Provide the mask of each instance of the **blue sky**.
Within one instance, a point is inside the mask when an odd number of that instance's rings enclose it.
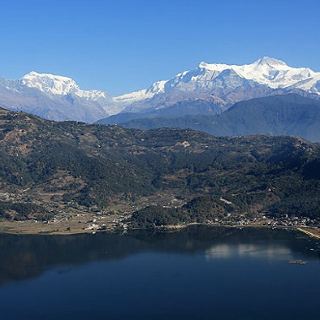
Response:
[[[118,94],[145,87],[157,80],[170,78],[178,72],[193,68],[201,61],[233,63],[237,64],[248,63],[266,55],[282,59],[294,66],[308,66],[320,72],[320,0],[225,0],[221,1],[209,0],[116,0],[112,1],[94,0],[2,0],[0,4],[0,76],[15,79],[32,70],[59,74],[72,77],[84,88],[103,89],[112,94]]]

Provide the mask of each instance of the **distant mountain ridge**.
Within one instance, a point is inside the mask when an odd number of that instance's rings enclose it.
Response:
[[[221,108],[217,105],[213,103],[203,100],[187,100],[183,101],[180,101],[169,107],[152,110],[147,110],[143,112],[122,112],[112,116],[99,120],[95,123],[102,124],[118,124],[125,123],[132,120],[141,119],[157,119],[155,118],[174,119],[182,116],[200,115],[198,114],[207,115],[215,115],[221,113]]]
[[[288,66],[285,62],[272,58],[264,57],[252,63],[243,65],[211,64],[202,61],[195,69],[181,72],[169,80],[156,81],[149,88],[114,97],[110,96],[106,92],[98,90],[83,90],[72,78],[46,73],[30,72],[18,80],[12,80],[0,79],[0,105],[11,110],[28,112],[50,120],[73,120],[87,122],[94,122],[100,119],[121,113],[128,113],[151,112],[163,109],[163,113],[170,113],[170,108],[180,103],[188,108],[179,110],[181,116],[190,115],[190,101],[200,101],[219,106],[220,112],[227,109],[236,102],[259,97],[282,94],[296,93],[320,100],[320,72],[316,72],[308,68],[296,68]],[[198,113],[204,113],[200,109]],[[195,109],[192,114],[196,113]]]
[[[206,132],[218,136],[238,136],[264,134],[276,136],[280,135],[299,136],[312,141],[320,142],[320,101],[311,99],[295,94],[289,94],[287,95],[265,97],[239,102],[221,114],[217,115],[187,115],[174,118],[162,117],[144,118],[144,113],[140,113],[140,118],[130,119],[120,119],[120,114],[115,117],[123,127],[145,129],[152,129],[162,127],[187,128]],[[100,119],[99,123],[107,123]]]

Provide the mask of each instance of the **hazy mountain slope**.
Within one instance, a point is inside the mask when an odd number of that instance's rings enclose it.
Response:
[[[187,128],[204,131],[217,136],[232,136],[262,134],[273,135],[284,135],[299,136],[312,141],[320,141],[320,101],[311,99],[294,94],[288,95],[264,97],[240,102],[235,105],[220,115],[214,116],[207,116],[199,115],[178,117],[174,119],[162,118],[145,119],[143,118],[127,121],[120,124],[124,127],[146,129],[164,127]]]
[[[98,120],[97,123],[102,124],[119,124],[127,122],[133,120],[143,118],[143,119],[162,118],[168,118],[170,119],[178,117],[182,115],[197,115],[202,114],[209,115],[213,115],[221,113],[221,108],[215,104],[202,100],[189,100],[185,101],[178,102],[173,105],[169,107],[143,112],[122,112],[116,115],[111,116],[103,119]]]
[[[143,208],[150,205],[164,207],[169,206],[185,205],[185,214],[197,207],[197,221],[208,218],[203,209],[210,204],[210,208],[218,208],[211,215],[232,213],[236,218],[238,214],[260,214],[267,211],[271,214],[294,214],[312,217],[320,216],[320,160],[320,146],[296,138],[259,136],[238,138],[217,138],[204,133],[188,130],[164,129],[145,131],[126,129],[117,126],[87,125],[74,122],[56,122],[48,121],[23,113],[15,113],[0,109],[0,183],[1,187],[0,202],[0,215],[8,219],[47,219],[61,212],[75,212],[83,214],[92,210],[113,208],[115,204],[128,214],[137,208]],[[222,197],[233,204],[219,200]]]
[[[242,135],[259,134],[282,135],[300,136],[312,141],[320,141],[320,101],[310,99],[291,94],[293,95],[268,97],[239,102],[219,117],[216,120],[212,127],[212,133],[222,135]]]

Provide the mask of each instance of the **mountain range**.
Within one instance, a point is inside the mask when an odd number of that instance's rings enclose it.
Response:
[[[0,79],[0,105],[11,110],[28,112],[52,120],[71,120],[87,122],[93,122],[120,113],[129,113],[152,112],[163,109],[167,113],[174,112],[169,109],[180,104],[179,114],[183,116],[196,113],[207,113],[208,109],[192,107],[190,102],[195,102],[199,105],[210,104],[215,114],[224,111],[237,102],[258,97],[292,93],[296,93],[316,99],[320,99],[320,72],[316,72],[308,68],[297,68],[288,66],[285,62],[272,58],[264,57],[250,64],[242,65],[212,64],[201,62],[195,69],[182,72],[168,80],[154,82],[149,88],[113,97],[102,91],[94,90],[84,90],[71,78],[44,73],[30,72],[18,80]],[[185,110],[183,106],[189,106]]]
[[[296,68],[288,66],[285,62],[272,58],[264,57],[250,64],[244,65],[212,64],[202,62],[193,70],[181,72],[171,79],[164,81],[158,81],[146,90],[142,90],[120,96],[114,98],[114,101],[122,103],[126,105],[125,111],[139,112],[148,109],[155,109],[167,107],[179,101],[198,99],[209,101],[218,104],[224,109],[229,107],[236,102],[256,97],[293,92],[310,95],[316,97],[320,97],[320,73],[307,68]]]

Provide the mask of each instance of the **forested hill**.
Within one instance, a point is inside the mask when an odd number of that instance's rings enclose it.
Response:
[[[117,126],[89,125],[73,122],[54,122],[45,120],[23,113],[16,113],[0,109],[0,183],[1,187],[0,200],[0,215],[7,219],[49,219],[59,212],[71,209],[84,213],[93,210],[106,210],[116,201],[132,208],[140,208],[165,205],[170,207],[185,206],[192,208],[198,208],[197,213],[206,212],[201,209],[209,206],[221,214],[231,213],[254,214],[265,212],[272,214],[294,214],[312,217],[320,215],[320,146],[297,138],[258,136],[231,138],[214,137],[208,134],[190,130],[164,129],[145,131],[121,128]]]

